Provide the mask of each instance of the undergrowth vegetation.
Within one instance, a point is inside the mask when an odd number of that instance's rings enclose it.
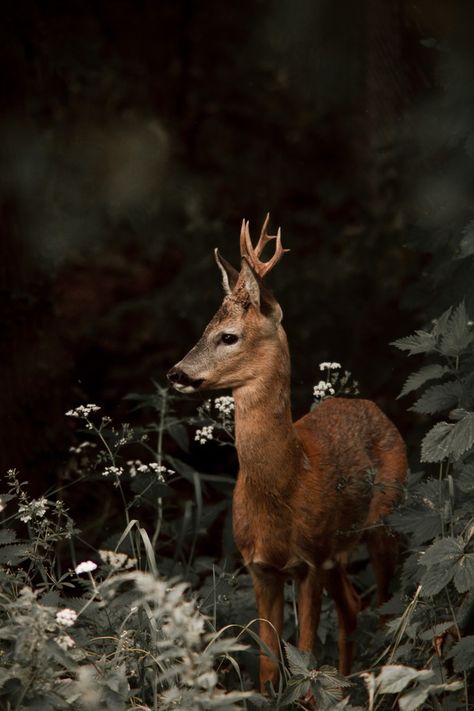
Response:
[[[405,551],[392,599],[378,610],[371,604],[374,582],[363,546],[354,553],[352,575],[366,605],[360,616],[354,674],[346,680],[337,675],[337,623],[331,602],[325,597],[320,625],[318,658],[295,649],[298,621],[293,584],[287,584],[285,641],[281,647],[281,684],[264,698],[255,691],[258,649],[267,650],[257,634],[252,584],[232,545],[230,506],[234,477],[230,474],[233,437],[233,400],[226,396],[192,405],[157,385],[150,395],[129,395],[132,423],[116,425],[95,404],[82,405],[66,413],[75,426],[75,439],[57,487],[34,499],[20,473],[12,470],[5,474],[0,501],[2,524],[0,531],[0,709],[165,709],[302,708],[302,698],[311,691],[320,709],[444,709],[455,711],[473,708],[472,673],[474,659],[474,330],[463,303],[444,312],[430,328],[398,340],[394,346],[423,360],[402,389],[402,397],[420,391],[411,409],[425,418],[427,432],[421,444],[420,468],[411,473],[404,503],[390,517],[389,523],[403,538]],[[78,487],[94,488],[119,503],[114,532],[104,531],[101,541],[90,541],[67,511]],[[337,363],[323,363],[313,407],[327,397],[357,393],[357,387]],[[202,447],[211,448],[216,471],[200,471]]]

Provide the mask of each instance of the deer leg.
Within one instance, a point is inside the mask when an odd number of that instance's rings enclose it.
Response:
[[[397,535],[385,527],[379,527],[365,535],[370,558],[374,571],[377,587],[377,604],[380,606],[390,598],[390,583],[394,573],[399,554],[399,540]]]
[[[263,642],[270,648],[277,660],[280,654],[280,641],[283,625],[283,619],[284,597],[283,593],[284,577],[271,567],[260,564],[252,564],[250,568],[256,597],[257,612],[260,619],[259,626],[259,635]],[[263,694],[266,690],[266,684],[269,680],[275,687],[278,682],[279,672],[278,663],[261,651],[260,658],[260,689]]]
[[[343,565],[336,564],[334,568],[325,571],[324,584],[328,592],[335,602],[338,618],[339,630],[338,642],[339,658],[339,670],[341,674],[346,675],[350,674],[354,647],[354,642],[350,637],[356,628],[357,622],[357,616],[361,606],[360,599],[351,582]]]
[[[315,650],[322,600],[322,594],[323,588],[321,575],[317,570],[310,569],[305,577],[299,584],[298,599],[299,633],[298,648],[305,651],[315,652]]]

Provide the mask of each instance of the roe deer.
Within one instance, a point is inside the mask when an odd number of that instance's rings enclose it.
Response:
[[[253,578],[262,640],[278,655],[283,622],[283,583],[288,576],[297,579],[300,630],[299,649],[312,651],[315,646],[323,588],[334,598],[339,624],[339,669],[344,675],[350,672],[353,650],[352,636],[361,602],[346,572],[350,552],[364,536],[367,543],[377,583],[379,605],[386,601],[398,551],[397,541],[383,525],[381,519],[392,510],[403,489],[407,466],[405,445],[397,429],[372,401],[339,398],[327,399],[293,425],[290,402],[290,361],[286,335],[281,325],[282,309],[261,281],[287,250],[282,249],[280,229],[275,237],[267,235],[268,214],[257,247],[251,245],[248,222],[243,221],[240,241],[242,261],[239,273],[214,250],[225,293],[223,303],[192,350],[167,374],[175,388],[183,393],[206,389],[232,388],[235,402],[235,436],[240,469],[233,497],[233,524],[235,541]],[[269,657],[260,655],[260,685],[263,692],[267,681],[278,680],[278,667]],[[267,263],[259,259],[269,240],[277,241],[274,255]]]

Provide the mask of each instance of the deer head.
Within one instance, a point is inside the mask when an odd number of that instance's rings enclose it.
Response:
[[[225,297],[219,309],[205,329],[200,339],[187,355],[168,372],[167,377],[177,390],[184,392],[193,392],[200,389],[240,388],[256,378],[265,364],[268,355],[278,338],[282,314],[280,306],[263,284],[263,278],[280,260],[286,250],[282,248],[280,229],[274,237],[267,234],[269,218],[267,214],[258,243],[254,248],[250,237],[248,221],[243,221],[240,235],[241,263],[240,273],[235,269],[215,249],[215,258],[221,273]],[[274,255],[266,262],[260,260],[265,245],[273,239],[276,245]]]

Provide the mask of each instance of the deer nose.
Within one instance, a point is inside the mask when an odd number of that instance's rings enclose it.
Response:
[[[194,379],[190,377],[182,370],[174,366],[167,374],[168,380],[174,385],[178,385],[197,388],[203,383],[203,379]]]

